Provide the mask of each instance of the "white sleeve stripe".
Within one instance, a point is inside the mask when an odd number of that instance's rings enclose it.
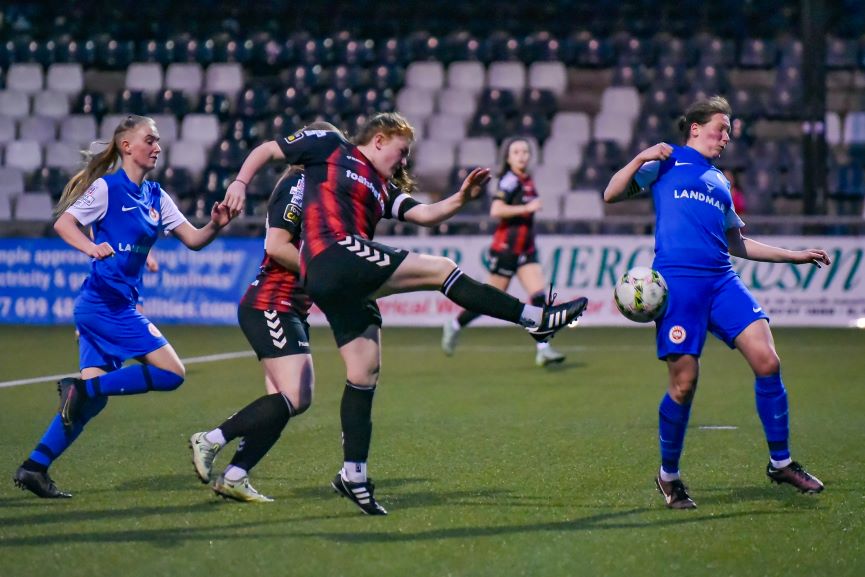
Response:
[[[411,196],[405,193],[400,193],[392,205],[391,214],[393,218],[399,218],[399,209],[402,203]]]

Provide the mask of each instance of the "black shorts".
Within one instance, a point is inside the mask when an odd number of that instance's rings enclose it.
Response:
[[[309,339],[309,325],[295,313],[291,312],[264,311],[245,306],[238,306],[238,320],[241,329],[259,359],[280,357],[301,354],[311,354]]]
[[[518,269],[523,266],[529,264],[538,263],[537,253],[536,251],[524,254],[517,254],[505,251],[496,251],[490,250],[488,254],[489,259],[488,264],[488,271],[493,274],[509,278],[512,278]]]
[[[311,260],[306,267],[305,289],[315,303],[325,315],[333,331],[336,343],[340,347],[361,335],[370,325],[381,326],[381,317],[379,309],[371,297],[393,274],[407,256],[408,251],[350,236],[330,246]]]

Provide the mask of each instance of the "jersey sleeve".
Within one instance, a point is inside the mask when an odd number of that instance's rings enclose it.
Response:
[[[403,192],[393,184],[388,184],[388,201],[385,205],[383,217],[390,219],[397,219],[401,221],[405,221],[405,213],[412,208],[422,203],[413,198],[410,194]]]
[[[187,218],[181,213],[173,200],[166,191],[160,189],[160,210],[163,228],[165,232],[171,231],[184,223],[188,222]]]
[[[103,218],[107,212],[108,206],[108,187],[106,182],[103,178],[99,178],[91,184],[91,185],[65,212],[71,214],[82,226],[87,226]]]
[[[305,164],[325,161],[331,151],[337,147],[343,140],[336,132],[322,130],[300,130],[289,136],[275,140],[285,156],[285,161],[289,164]]]
[[[729,230],[733,228],[741,228],[745,226],[744,222],[735,211],[732,206],[725,212],[725,229]]]
[[[297,238],[300,232],[305,184],[305,178],[303,173],[297,173],[285,179],[279,186],[273,202],[268,208],[268,227],[280,228],[290,232],[293,238]]]
[[[516,201],[520,196],[522,188],[519,178],[512,172],[508,172],[503,175],[499,181],[497,191],[493,199],[503,200],[506,204],[511,205],[516,204]]]

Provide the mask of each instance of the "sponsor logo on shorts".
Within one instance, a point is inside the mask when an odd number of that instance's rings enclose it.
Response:
[[[683,327],[679,325],[675,325],[669,330],[668,337],[671,342],[675,344],[680,344],[684,342],[687,336],[686,331]]]
[[[157,338],[161,338],[163,336],[159,330],[151,323],[149,323],[147,328],[148,328],[149,333],[153,336]]]
[[[307,341],[299,341],[301,340],[297,341],[298,346],[303,347],[309,347],[309,342]]]

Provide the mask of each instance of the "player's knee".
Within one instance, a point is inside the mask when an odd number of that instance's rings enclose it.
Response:
[[[435,259],[435,273],[437,277],[441,279],[441,283],[446,279],[457,266],[456,262],[447,257],[437,256]]]
[[[684,378],[677,378],[679,379],[674,379],[670,382],[669,391],[670,397],[679,404],[685,404],[690,403],[694,396],[697,384],[696,379]]]
[[[770,350],[759,356],[753,363],[752,368],[756,376],[767,376],[777,374],[780,370],[780,360],[777,354],[774,351]]]

